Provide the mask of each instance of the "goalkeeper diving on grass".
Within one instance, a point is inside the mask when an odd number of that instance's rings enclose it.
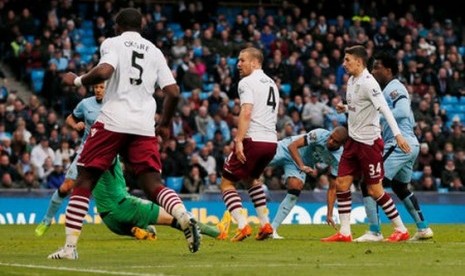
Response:
[[[92,193],[100,216],[106,226],[113,232],[119,235],[133,236],[137,239],[147,239],[152,240],[156,239],[156,233],[154,225],[168,225],[176,229],[181,230],[180,226],[176,219],[159,206],[150,201],[131,195],[127,190],[126,184],[119,159],[116,159],[113,165],[102,175]],[[229,213],[226,212],[221,222],[214,226],[198,223],[201,233],[211,237],[216,238],[223,232],[228,232],[231,219]]]

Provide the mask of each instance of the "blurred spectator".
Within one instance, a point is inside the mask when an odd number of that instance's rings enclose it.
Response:
[[[419,171],[423,170],[423,167],[427,165],[431,165],[432,162],[434,158],[432,154],[429,151],[429,147],[427,143],[421,143],[420,146],[420,151],[419,155],[417,159],[417,162],[415,170],[419,170]]]
[[[209,124],[213,124],[213,120],[209,114],[208,115],[207,107],[203,106],[201,106],[197,115],[195,115],[195,125],[198,132],[202,137],[207,137],[207,132],[208,126]]]
[[[206,135],[207,140],[213,140],[216,131],[220,131],[221,132],[223,136],[225,141],[230,141],[231,139],[231,132],[229,127],[227,123],[221,117],[220,113],[217,113],[213,115],[213,120],[210,120],[207,126],[207,130]]]
[[[16,187],[16,183],[22,178],[16,169],[10,162],[10,157],[6,154],[2,154],[0,157],[0,177],[2,184],[3,187],[8,188],[12,188]]]
[[[432,176],[427,176],[422,179],[420,185],[421,183],[420,190],[423,191],[437,191],[437,189],[436,185],[435,180]]]
[[[183,181],[183,185],[180,192],[182,194],[192,194],[199,193],[203,192],[205,188],[205,184],[204,179],[206,175],[202,175],[202,170],[200,165],[196,164],[192,165],[190,168],[188,175],[184,176]]]
[[[39,144],[33,147],[31,153],[31,161],[37,170],[38,169],[42,168],[44,164],[46,159],[49,158],[53,161],[55,159],[55,155],[53,150],[49,147],[49,144],[48,137],[44,135],[39,138]]]
[[[59,188],[65,179],[65,173],[63,167],[63,163],[61,159],[57,157],[53,163],[53,169],[51,173],[46,177],[46,184],[45,188],[50,189],[54,189],[54,190]]]
[[[452,132],[450,136],[448,137],[447,142],[449,142],[452,144],[453,148],[452,150],[465,150],[465,134],[462,133],[462,126],[461,124],[457,124],[452,126]]]
[[[304,106],[302,113],[302,121],[304,125],[305,130],[309,131],[318,128],[323,128],[326,114],[331,112],[331,110],[328,106],[323,103],[319,101],[317,93],[312,93],[310,97],[306,97],[307,100]]]
[[[449,189],[451,186],[454,178],[459,177],[460,177],[455,167],[454,161],[452,158],[448,158],[444,167],[441,174],[441,187]]]
[[[194,156],[198,155],[196,159],[199,165],[201,165],[206,172],[208,174],[204,175],[206,176],[210,174],[216,174],[217,165],[215,159],[212,155],[212,149],[210,149],[206,144],[205,146],[201,148],[199,153],[194,155]]]
[[[288,123],[291,123],[292,125],[292,120],[291,118],[286,112],[284,105],[281,102],[278,107],[278,117],[276,127],[278,134],[282,132],[284,130],[284,126]]]
[[[65,162],[74,159],[74,157],[76,153],[74,149],[69,147],[69,142],[65,139],[61,141],[60,146],[59,148],[55,150],[55,159],[60,160],[63,162]],[[62,166],[66,169],[67,168],[66,166]]]
[[[167,141],[166,148],[162,152],[161,156],[163,177],[174,176],[182,176],[184,173],[183,168],[178,164],[182,164],[183,159],[183,155],[179,150],[177,146],[177,142],[173,137]]]
[[[181,134],[185,135],[185,136],[189,137],[194,133],[187,121],[184,120],[179,112],[176,112],[173,118],[172,123],[171,132],[172,130],[172,137],[176,137]]]
[[[209,114],[213,116],[215,114],[219,111],[220,105],[228,100],[225,93],[220,90],[220,86],[218,83],[214,83],[216,84],[213,84],[213,89],[207,99],[208,101],[208,110]]]
[[[39,181],[38,181],[34,171],[27,171],[19,182],[19,187],[23,188],[34,189],[38,189],[40,188],[40,184]]]
[[[202,78],[198,75],[195,63],[189,61],[188,66],[188,70],[184,72],[181,83],[184,91],[191,91],[195,89],[202,89],[203,84],[202,82]]]
[[[459,178],[458,176],[453,178],[451,185],[449,189],[449,191],[454,192],[454,191],[458,191],[460,192],[465,191],[465,186],[464,188],[463,183],[460,177]]]

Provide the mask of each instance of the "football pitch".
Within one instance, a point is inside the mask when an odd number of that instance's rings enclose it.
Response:
[[[47,260],[47,255],[53,252],[64,244],[64,225],[54,225],[42,238],[34,237],[34,225],[0,225],[0,275],[242,275],[288,275],[397,275],[461,275],[465,269],[465,224],[450,224],[430,225],[434,231],[434,239],[420,242],[386,243],[321,243],[320,238],[333,234],[335,230],[325,225],[282,225],[278,232],[286,239],[257,241],[252,237],[238,243],[216,240],[204,235],[200,251],[193,254],[188,251],[186,242],[182,233],[165,226],[157,226],[158,236],[157,241],[141,241],[113,234],[103,225],[87,224],[84,228],[78,247],[79,259],[74,261],[68,260]],[[352,225],[353,234],[356,238],[365,232],[366,225]],[[383,233],[386,238],[392,230],[391,225],[383,225]],[[414,225],[408,225],[411,235],[415,230]],[[230,235],[235,229],[233,224]]]

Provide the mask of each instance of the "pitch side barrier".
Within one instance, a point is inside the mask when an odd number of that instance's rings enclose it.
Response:
[[[37,224],[41,219],[45,212],[53,190],[33,190],[29,191],[19,190],[0,190],[0,224]],[[465,223],[465,193],[459,192],[438,193],[434,192],[415,192],[420,202],[423,212],[430,223]],[[298,202],[284,222],[286,224],[318,224],[325,223],[326,215],[326,192],[319,192],[303,191]],[[182,195],[186,206],[198,220],[204,223],[217,223],[222,216],[225,208],[220,192],[206,192],[201,194],[189,195]],[[354,192],[352,197],[353,201],[353,206],[351,218],[352,223],[366,223],[366,217],[362,203],[362,195],[358,192]],[[269,202],[270,216],[272,218],[276,212],[280,202],[286,195],[286,191],[271,191],[267,192]],[[248,210],[250,223],[258,223],[253,206],[249,199],[246,191],[239,191],[244,201],[244,207]],[[86,223],[102,223],[95,206],[95,202],[91,200],[90,210],[86,219]],[[405,223],[414,223],[402,204],[393,196],[398,206],[399,211]],[[65,201],[54,221],[58,223],[64,223],[64,218],[67,201]],[[381,220],[385,223],[390,221],[381,213]],[[334,217],[337,221],[337,204],[334,213]],[[141,191],[135,191],[134,194],[142,196]]]

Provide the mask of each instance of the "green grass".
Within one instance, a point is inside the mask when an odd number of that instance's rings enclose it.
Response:
[[[323,243],[318,240],[335,232],[327,225],[283,225],[279,232],[286,239],[278,240],[255,241],[252,237],[238,243],[232,243],[228,241],[219,241],[204,236],[200,251],[194,254],[189,252],[182,233],[168,227],[158,226],[159,239],[155,241],[139,241],[113,234],[102,225],[85,225],[78,247],[79,257],[78,261],[62,260],[47,260],[46,256],[62,246],[64,242],[64,225],[54,225],[41,239],[34,236],[35,225],[0,225],[0,275],[187,275],[289,275],[397,275],[461,275],[465,269],[465,225],[432,225],[435,235],[434,240],[419,242],[358,244],[354,243]],[[353,225],[352,230],[356,238],[366,230],[366,225]],[[383,225],[383,231],[386,237],[392,229],[390,225]],[[413,226],[408,225],[412,234],[415,230]]]

